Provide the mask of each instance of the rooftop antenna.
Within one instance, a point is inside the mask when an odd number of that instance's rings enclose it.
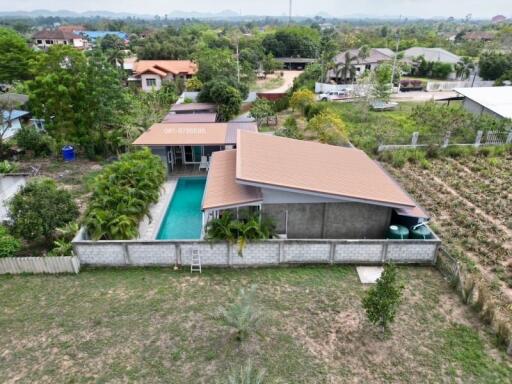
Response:
[[[292,0],[289,0],[289,17],[288,24],[291,24],[292,18]]]

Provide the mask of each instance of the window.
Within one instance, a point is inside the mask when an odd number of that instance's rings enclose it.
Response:
[[[156,79],[146,79],[146,85],[149,87],[156,87]]]
[[[45,43],[48,44],[53,44],[53,41],[51,40],[45,40]]]
[[[41,40],[37,40],[37,44],[40,45],[44,42]]]

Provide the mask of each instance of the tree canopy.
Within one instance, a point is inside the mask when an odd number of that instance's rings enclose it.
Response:
[[[6,28],[0,28],[0,82],[12,83],[13,81],[20,80],[27,80],[30,76],[29,63],[34,54],[22,36],[21,36],[13,30]]]
[[[318,30],[309,27],[301,26],[288,26],[277,29],[275,33],[266,35],[262,42],[263,47],[267,53],[272,53],[276,57],[292,57],[315,58],[319,56],[321,35]]]

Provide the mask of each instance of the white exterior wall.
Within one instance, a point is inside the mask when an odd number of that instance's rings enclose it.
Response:
[[[473,100],[466,97],[463,101],[463,105],[466,110],[475,114],[478,115],[486,114],[497,118],[504,118]]]
[[[142,75],[141,76],[141,84],[142,90],[146,92],[150,92],[154,90],[158,90],[161,88],[162,84],[162,80],[160,76],[153,74],[144,74]],[[152,79],[156,80],[156,85],[152,87],[153,86],[148,86],[146,80],[148,79]]]

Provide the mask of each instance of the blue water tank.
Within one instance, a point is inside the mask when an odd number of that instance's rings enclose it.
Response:
[[[74,161],[75,159],[75,152],[74,147],[70,145],[65,145],[67,146],[62,147],[62,152],[63,160],[66,161]]]

